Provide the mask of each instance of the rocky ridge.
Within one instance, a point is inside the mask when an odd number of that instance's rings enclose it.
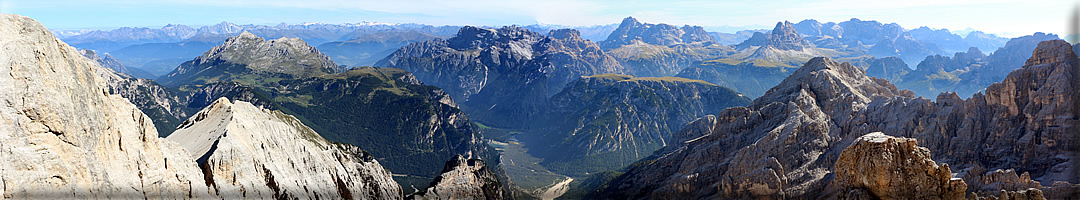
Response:
[[[1027,173],[1045,186],[1055,182],[1078,183],[1078,176],[1070,163],[1074,162],[1075,137],[1068,134],[1078,132],[1078,100],[1072,91],[1080,84],[1075,77],[1080,71],[1076,66],[1080,60],[1065,41],[1043,41],[1022,68],[1011,73],[1005,80],[966,100],[961,99],[953,93],[943,93],[933,102],[898,89],[884,80],[866,77],[862,70],[847,64],[836,63],[827,58],[815,58],[749,106],[727,109],[719,114],[710,134],[687,143],[685,147],[653,156],[657,158],[642,161],[614,180],[601,196],[609,198],[711,197],[722,198],[759,197],[820,197],[835,170],[833,166],[842,149],[848,146],[862,133],[879,132],[920,140],[924,147],[934,152],[933,160],[952,164],[950,168],[967,171],[976,166],[988,169],[1012,169]]]
[[[681,44],[689,44],[707,42],[713,42],[717,41],[700,26],[692,26],[686,25],[682,27],[666,24],[657,24],[643,23],[632,17],[626,17],[620,24],[604,41],[600,42],[600,46],[606,49],[613,49],[618,47],[635,43],[635,41],[640,41],[647,44],[665,46]]]
[[[135,68],[130,68],[125,65],[111,55],[106,53],[103,57],[99,56],[94,50],[83,49],[79,52],[83,54],[83,56],[88,58],[96,62],[101,66],[108,68],[114,71],[122,74],[122,76],[142,78],[154,78],[154,76],[148,72]]]
[[[617,61],[605,53],[594,43],[581,39],[576,30],[552,30],[549,37],[514,26],[497,29],[490,29],[468,26],[462,28],[456,36],[446,40],[439,39],[411,44],[402,48],[376,64],[376,66],[401,68],[413,73],[420,81],[443,88],[475,119],[502,126],[514,126],[526,116],[539,113],[545,98],[553,95],[567,83],[581,76],[606,73],[619,73],[625,71]],[[507,113],[516,114],[512,116],[503,115]]]
[[[743,50],[755,46],[769,46],[779,50],[792,51],[803,51],[804,47],[809,44],[807,41],[803,40],[802,36],[798,33],[793,24],[787,21],[782,22],[778,22],[770,34],[764,34],[756,33],[749,39],[735,46],[737,50]]]
[[[672,25],[643,23],[629,16],[622,22],[617,30],[612,32],[608,39],[601,42],[601,46],[625,68],[630,75],[645,77],[673,76],[685,67],[702,60],[727,54],[731,52],[730,47],[717,44],[714,38],[704,31],[703,27],[686,25],[681,28]]]
[[[74,48],[56,38],[36,20],[16,15],[2,14],[0,18],[0,42],[8,51],[0,56],[0,62],[10,64],[0,69],[9,78],[0,78],[0,95],[6,103],[0,107],[1,116],[0,137],[5,142],[0,147],[0,178],[4,184],[0,192],[7,198],[142,198],[147,197],[202,198],[210,195],[202,182],[202,174],[191,157],[178,145],[158,138],[152,121],[133,105],[119,95],[109,95],[107,82],[97,74],[108,70],[85,58]]]
[[[212,193],[224,198],[274,198],[278,199],[307,198],[382,199],[401,199],[401,189],[393,180],[390,175],[370,154],[352,145],[330,142],[292,116],[276,111],[258,108],[248,102],[238,101],[232,102],[222,97],[183,123],[178,130],[167,139],[178,143],[190,152],[206,175],[205,184],[213,189]]]
[[[265,40],[248,32],[244,32],[237,36],[228,38],[222,46],[217,46],[191,61],[183,63],[171,73],[159,79],[166,86],[175,87],[182,83],[206,83],[214,81],[247,81],[255,84],[265,81],[264,79],[246,80],[241,74],[264,74],[269,77],[290,78],[304,78],[345,71],[343,67],[337,65],[325,55],[298,38],[284,38],[273,40]]]

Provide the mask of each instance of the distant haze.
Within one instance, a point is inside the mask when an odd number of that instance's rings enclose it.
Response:
[[[264,24],[318,22],[335,24],[360,22],[417,23],[436,25],[502,25],[555,24],[573,26],[599,25],[617,23],[624,17],[633,16],[644,22],[699,25],[715,31],[729,32],[738,28],[754,29],[771,27],[778,21],[788,20],[794,22],[806,19],[816,19],[822,22],[840,22],[853,18],[898,24],[909,29],[925,26],[936,29],[963,30],[969,28],[1008,37],[1044,32],[1066,35],[1067,22],[1077,1],[1071,0],[918,0],[896,1],[835,0],[812,1],[798,0],[752,1],[669,0],[659,1],[550,0],[540,1],[494,0],[463,1],[459,0],[373,0],[306,0],[300,1],[278,0],[170,0],[152,1],[130,0],[102,0],[98,1],[70,0],[43,1],[39,0],[0,0],[0,12],[17,14],[33,17],[51,29],[98,29],[122,27],[160,27],[166,24],[209,25],[224,21],[240,24]]]

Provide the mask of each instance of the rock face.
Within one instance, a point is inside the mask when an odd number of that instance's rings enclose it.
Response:
[[[484,162],[478,159],[467,159],[459,155],[455,155],[451,160],[447,161],[441,175],[435,178],[428,187],[416,193],[406,196],[406,199],[486,199],[490,200],[509,199],[508,193],[499,181],[498,177],[493,173]]]
[[[1068,78],[1080,76],[1080,60],[1064,40],[1042,41],[1023,67],[1010,73],[1007,78],[966,100],[961,99],[954,93],[943,93],[934,101],[915,97],[911,92],[898,90],[884,80],[866,77],[860,69],[825,58],[813,59],[749,106],[730,108],[716,115],[717,121],[710,134],[686,143],[685,147],[655,155],[656,159],[641,161],[611,183],[601,196],[618,199],[629,198],[709,197],[722,198],[758,197],[821,197],[840,152],[864,133],[877,132],[917,139],[921,145],[934,152],[933,160],[949,163],[956,169],[967,169],[976,166],[991,170],[1010,169],[1030,174],[1031,179],[1044,183],[1056,182],[1080,183],[1080,176],[1074,166],[1076,137],[1073,133],[1080,132],[1080,101],[1074,91],[1080,84],[1080,79]]]
[[[97,65],[69,46],[55,38],[37,21],[16,15],[2,14],[0,20],[0,42],[8,51],[0,57],[0,62],[10,64],[0,70],[12,78],[0,78],[0,96],[6,104],[0,107],[0,137],[4,142],[0,147],[0,193],[6,198],[52,199],[85,198],[91,199],[106,198],[135,199],[140,198],[254,198],[329,197],[367,199],[401,199],[400,188],[392,181],[388,172],[363,151],[353,146],[329,143],[291,116],[258,108],[244,102],[231,103],[222,99],[189,121],[173,139],[183,144],[158,137],[151,120],[120,95],[110,93],[111,81],[120,80],[115,72]]]
[[[876,199],[960,199],[964,198],[967,185],[962,179],[951,177],[951,171],[947,164],[938,165],[931,158],[930,152],[927,148],[917,146],[917,140],[908,138],[895,138],[879,132],[875,132],[857,138],[854,143],[840,154],[835,163],[835,175],[832,185],[837,190],[840,199],[858,199],[860,195],[869,195]]]
[[[388,172],[368,153],[352,145],[329,142],[295,118],[277,111],[262,109],[243,101],[232,102],[222,97],[183,123],[178,130],[166,139],[179,143],[196,159],[205,174],[205,184],[213,189],[213,193],[225,198],[275,198],[279,199],[306,198],[382,199],[401,199],[401,189],[393,180]]]
[[[701,27],[685,25],[681,28],[671,25],[642,23],[631,17],[627,17],[620,25],[618,29],[610,34],[607,40],[601,42],[601,46],[623,66],[627,69],[630,75],[644,77],[673,76],[686,67],[696,62],[726,54],[731,51],[729,47],[716,44],[716,40]]]
[[[812,19],[808,19],[799,22],[793,25],[797,32],[804,36],[811,37],[822,37],[827,36],[833,38],[840,38],[843,33],[843,28],[834,22],[821,23],[816,20]]]
[[[100,66],[108,68],[125,76],[140,78],[155,78],[155,76],[149,73],[139,69],[135,68],[130,68],[126,66],[118,60],[109,54],[104,54],[104,57],[99,56],[94,50],[83,49],[79,52],[83,54],[83,56],[88,58],[98,63]]]
[[[671,77],[650,77],[640,78],[624,75],[604,74],[585,77],[571,83],[562,91],[551,98],[547,120],[533,127],[548,127],[553,130],[544,135],[528,136],[518,136],[527,144],[532,145],[530,153],[545,158],[543,163],[547,168],[564,174],[581,175],[617,169],[650,155],[654,151],[670,143],[671,134],[698,117],[717,112],[729,107],[747,105],[751,100],[732,90],[702,81]]]
[[[530,115],[538,114],[545,99],[559,91],[566,83],[585,75],[625,72],[623,67],[614,59],[603,52],[596,44],[582,39],[572,30],[553,30],[550,38],[517,26],[489,29],[468,26],[462,28],[455,37],[445,40],[439,39],[411,44],[402,48],[376,64],[376,66],[400,68],[413,73],[420,81],[443,88],[456,100],[461,102],[463,109],[469,110],[472,117],[500,126],[517,126]]]
[[[778,23],[769,35],[761,34],[756,34],[751,38],[735,47],[740,50],[748,48],[752,46],[770,46],[779,50],[799,51],[803,51],[804,46],[808,44],[797,31],[792,23],[786,21]]]
[[[270,78],[304,78],[344,71],[343,67],[337,65],[327,57],[314,48],[298,38],[284,38],[268,41],[253,34],[245,32],[237,36],[228,38],[225,43],[208,51],[191,61],[184,63],[171,73],[159,79],[165,86],[174,87],[184,83],[206,84],[215,81],[246,81],[252,84],[258,84]],[[261,74],[259,79],[247,80],[251,78],[230,74]]]
[[[5,103],[0,106],[0,140],[4,141],[0,146],[0,179],[3,185],[0,190],[5,198],[142,198],[151,197],[174,198],[206,198],[209,194],[202,180],[202,174],[191,157],[178,145],[158,138],[152,121],[133,105],[119,95],[109,95],[107,82],[97,74],[108,70],[85,58],[74,48],[55,38],[44,26],[31,18],[8,14],[0,14],[0,43],[6,50],[0,56],[0,63],[5,63],[0,72],[9,75],[0,77],[0,97]]]
[[[626,45],[633,44],[638,41],[654,45],[667,46],[679,44],[687,44],[705,42],[715,42],[716,40],[711,36],[700,26],[691,26],[687,25],[680,28],[669,24],[656,24],[642,23],[632,17],[628,17],[623,19],[619,27],[612,32],[606,40],[602,41],[600,45],[607,49],[614,49]]]
[[[841,27],[843,31],[841,37],[845,40],[845,44],[854,44],[859,43],[869,45],[874,45],[878,42],[888,40],[890,41],[899,38],[905,31],[901,26],[895,23],[884,24],[876,21],[866,21],[855,18],[853,18],[848,21],[841,22],[836,25]]]

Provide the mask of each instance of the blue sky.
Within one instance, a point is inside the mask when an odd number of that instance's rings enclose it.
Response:
[[[416,23],[439,25],[472,25],[555,24],[577,26],[618,23],[623,17],[632,16],[649,23],[688,24],[705,26],[770,27],[778,21],[787,20],[795,22],[810,18],[822,21],[845,21],[851,18],[897,23],[909,29],[924,26],[954,30],[969,28],[1010,36],[1024,35],[1038,32],[1064,33],[1068,17],[1080,0],[904,0],[900,1],[840,0],[822,0],[818,1],[792,0],[765,1],[757,0],[714,1],[694,0],[687,1],[675,0],[656,1],[558,0],[484,0],[472,1],[450,0],[225,0],[161,0],[157,1],[137,0],[0,0],[0,12],[18,14],[33,17],[52,29],[101,29],[127,26],[140,27],[160,27],[166,24],[210,25],[225,21],[241,24],[260,24],[271,25],[283,22],[293,24],[308,22],[337,23],[355,22]]]

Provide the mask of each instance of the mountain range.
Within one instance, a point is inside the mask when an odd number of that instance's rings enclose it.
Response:
[[[1076,47],[1043,32],[1010,40],[972,30],[964,38],[946,29],[906,29],[897,24],[855,19],[843,22],[779,21],[772,30],[747,30],[735,33],[710,33],[700,26],[642,22],[630,16],[618,24],[578,27],[543,25],[493,27],[363,23],[359,24],[238,25],[225,22],[197,29],[173,24],[160,29],[125,28],[108,31],[51,31],[28,17],[5,14],[0,15],[0,41],[6,51],[0,59],[10,67],[0,67],[0,98],[8,99],[0,107],[0,138],[7,142],[0,146],[0,193],[9,198],[201,198],[480,199],[1011,199],[1069,199],[1080,190],[1080,168],[1074,167],[1078,131],[1080,59]]]
[[[966,100],[960,98],[954,93],[943,93],[934,101],[913,96],[911,92],[898,89],[882,79],[867,77],[863,70],[848,63],[838,63],[827,58],[815,58],[749,106],[726,109],[711,120],[715,125],[687,127],[698,129],[679,131],[705,134],[671,146],[634,165],[600,189],[599,198],[657,198],[672,197],[697,198],[819,198],[852,193],[830,192],[829,182],[842,181],[840,161],[861,134],[879,131],[891,135],[915,138],[931,152],[934,160],[951,164],[946,166],[960,172],[959,180],[970,183],[959,189],[958,194],[1022,190],[1014,187],[1033,181],[1046,192],[1054,191],[1051,187],[1066,187],[1063,182],[1076,182],[1076,169],[1068,164],[1075,147],[1076,119],[1076,100],[1071,88],[1077,85],[1077,81],[1065,78],[1078,74],[1075,65],[1080,60],[1064,40],[1043,41],[1022,68],[1011,72],[1005,80]],[[1024,171],[1023,178],[1008,183],[988,184],[991,176],[1000,176],[1001,171],[987,173],[996,169],[1017,169],[1004,172],[1016,176],[1017,171]],[[868,179],[886,181],[909,181],[865,174]],[[876,191],[870,194],[880,198],[888,193]],[[1042,193],[1050,197],[1058,194]],[[882,166],[855,166],[873,168]]]

